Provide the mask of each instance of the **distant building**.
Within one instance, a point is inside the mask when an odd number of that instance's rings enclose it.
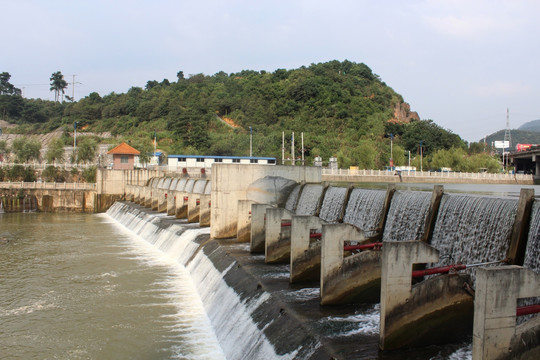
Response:
[[[272,157],[253,157],[231,156],[219,156],[197,155],[168,155],[168,167],[169,171],[178,171],[183,168],[211,168],[212,164],[216,163],[255,164],[276,165],[276,158]]]
[[[134,169],[134,162],[135,156],[140,155],[140,152],[124,142],[112,149],[106,154],[112,155],[113,159],[113,163],[112,168],[120,170],[130,170]]]

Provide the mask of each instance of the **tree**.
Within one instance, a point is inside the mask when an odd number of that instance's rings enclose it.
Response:
[[[39,160],[40,156],[41,144],[37,139],[29,139],[25,137],[19,137],[13,141],[11,146],[11,150],[15,157],[17,162],[21,163],[25,163],[31,160]]]
[[[95,140],[83,136],[80,143],[77,144],[76,157],[76,162],[79,163],[83,162],[85,163],[93,161],[96,155],[97,148],[97,144]]]
[[[64,160],[65,151],[64,148],[64,143],[60,137],[59,137],[52,139],[49,143],[47,151],[45,155],[46,161],[49,163],[53,163],[56,161],[60,161],[60,162]]]
[[[0,95],[21,95],[21,90],[17,88],[9,82],[11,75],[7,72],[3,72],[1,73],[0,74]]]
[[[422,120],[420,121],[414,121],[407,125],[402,137],[402,142],[406,150],[416,152],[422,141],[423,150],[423,154],[426,155],[434,152],[440,149],[450,150],[452,147],[465,149],[465,142],[457,135],[449,131],[442,128],[431,120]]]
[[[7,159],[10,152],[10,150],[5,140],[0,140],[0,156],[2,161],[4,161]]]
[[[64,77],[60,71],[56,71],[58,72],[53,73],[51,77],[50,78],[51,84],[50,91],[54,91],[55,93],[55,102],[59,102],[60,100],[60,93],[62,93],[62,97],[63,96],[68,85],[68,84],[64,79]]]

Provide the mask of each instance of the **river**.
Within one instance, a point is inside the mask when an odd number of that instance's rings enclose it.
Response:
[[[223,359],[224,356],[196,290],[187,270],[145,241],[127,232],[107,215],[27,213],[3,213],[0,217],[0,359]]]

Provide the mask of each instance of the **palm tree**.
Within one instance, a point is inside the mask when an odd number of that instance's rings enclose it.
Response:
[[[67,88],[68,84],[64,79],[64,77],[60,71],[56,71],[58,72],[53,73],[51,77],[50,76],[51,86],[50,91],[54,91],[55,93],[55,100],[57,103],[60,99],[60,91],[62,94],[62,96],[65,92],[65,88]]]

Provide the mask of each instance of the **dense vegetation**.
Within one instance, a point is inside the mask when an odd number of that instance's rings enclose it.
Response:
[[[430,161],[438,154],[435,167],[447,166],[445,160],[457,162],[441,150],[457,155],[465,162],[473,156],[459,136],[442,128],[430,120],[414,121],[407,123],[392,121],[395,105],[403,103],[403,98],[384,83],[368,66],[348,61],[332,61],[292,70],[279,69],[273,72],[247,70],[229,74],[220,72],[212,76],[197,74],[185,77],[182,71],[178,72],[176,81],[148,81],[145,88],[132,87],[126,94],[113,93],[103,96],[95,92],[76,102],[47,101],[22,98],[9,84],[9,73],[2,73],[0,88],[0,113],[4,119],[19,126],[8,130],[23,133],[48,132],[60,128],[67,132],[73,132],[73,123],[77,123],[78,131],[108,132],[117,137],[115,142],[128,141],[143,153],[151,153],[153,140],[156,135],[159,148],[169,154],[249,155],[250,128],[253,135],[253,156],[272,156],[281,160],[282,134],[285,133],[285,157],[290,158],[291,132],[296,134],[296,158],[301,152],[300,132],[304,134],[304,147],[307,164],[311,164],[314,156],[321,156],[326,163],[330,157],[338,157],[339,167],[382,168],[388,165],[392,153],[395,165],[407,165],[409,151],[414,165],[420,167],[419,153],[422,152],[424,169],[428,169]],[[55,72],[51,78],[51,88],[58,100],[63,91],[61,72]]]

